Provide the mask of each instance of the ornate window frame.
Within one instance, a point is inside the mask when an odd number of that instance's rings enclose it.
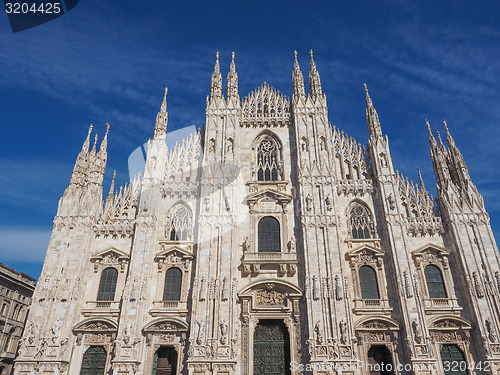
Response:
[[[387,284],[385,276],[385,271],[383,259],[385,254],[381,249],[365,244],[347,252],[345,256],[350,265],[352,273],[354,293],[355,296],[353,300],[354,304],[354,313],[371,314],[375,312],[389,314],[392,310],[389,304],[387,293]],[[361,287],[359,277],[359,269],[363,266],[370,266],[374,269],[376,274],[380,298],[378,299],[363,299],[361,293]]]
[[[160,241],[161,251],[156,254],[154,258],[158,270],[157,277],[156,293],[152,309],[148,312],[153,316],[163,315],[170,313],[180,316],[186,316],[188,311],[187,308],[187,302],[190,284],[190,276],[193,258],[192,244],[174,245],[169,241]],[[182,283],[180,300],[176,301],[163,301],[163,293],[166,271],[171,268],[179,268],[182,272]]]
[[[448,257],[451,252],[442,247],[430,243],[411,252],[417,271],[416,281],[418,284],[416,289],[424,303],[424,307],[427,313],[441,313],[444,311],[454,311],[458,312],[462,310],[454,293],[454,284],[449,265]],[[446,293],[448,298],[430,298],[427,282],[425,275],[425,269],[428,265],[432,265],[438,268],[441,272]]]
[[[111,247],[100,251],[91,256],[90,261],[93,265],[93,273],[90,277],[92,280],[92,285],[99,285],[102,273],[105,269],[110,267],[115,268],[118,272],[117,282],[113,301],[97,301],[97,292],[95,288],[86,291],[86,303],[82,311],[83,316],[98,316],[104,314],[116,317],[119,315],[119,298],[125,286],[126,276],[125,272],[128,266],[131,257],[125,252],[114,247]]]
[[[251,274],[255,275],[261,273],[279,274],[284,275],[288,274],[292,275],[296,273],[298,261],[293,234],[289,234],[287,214],[288,212],[287,206],[292,200],[292,196],[281,191],[278,191],[269,187],[248,194],[246,198],[250,213],[249,228],[249,236],[244,238],[242,242],[242,250],[243,254],[242,261],[243,274],[247,275]],[[277,252],[258,253],[258,224],[262,218],[269,216],[278,220],[280,227],[280,241],[281,251]]]
[[[182,201],[176,203],[171,207],[167,216],[167,223],[165,229],[165,241],[173,243],[178,243],[193,242],[194,233],[193,222],[193,213],[189,205]],[[187,213],[188,217],[187,219],[189,228],[188,227],[187,238],[185,239],[171,239],[172,232],[172,228],[177,215],[179,211],[184,209]]]
[[[270,131],[266,130],[258,135],[254,140],[252,146],[252,181],[263,184],[274,184],[285,181],[284,161],[283,156],[283,145],[279,137],[274,133]],[[275,148],[276,156],[275,164],[276,164],[277,175],[277,179],[263,180],[259,180],[259,149],[265,140],[272,142]]]

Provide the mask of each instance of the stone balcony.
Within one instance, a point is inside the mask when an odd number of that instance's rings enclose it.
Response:
[[[155,317],[158,316],[163,316],[169,314],[174,314],[177,316],[187,316],[188,310],[186,301],[152,301],[153,307],[149,311],[150,315]]]
[[[366,313],[370,314],[377,313],[383,314],[390,313],[392,309],[389,304],[389,299],[359,299],[355,298],[353,302],[354,302],[354,313],[359,313],[361,314]]]
[[[273,273],[288,274],[292,275],[296,273],[298,261],[296,252],[248,252],[243,255],[242,261],[243,271],[246,274]]]
[[[120,310],[120,301],[87,301],[81,313],[85,316],[93,316],[110,315],[116,317],[118,317]]]
[[[463,308],[459,306],[456,298],[424,298],[423,301],[426,314],[453,313],[459,313]]]

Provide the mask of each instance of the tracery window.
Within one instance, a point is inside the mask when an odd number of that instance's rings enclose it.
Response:
[[[378,286],[376,271],[371,267],[366,265],[359,268],[359,277],[360,287],[362,299],[380,299],[380,296]]]
[[[258,252],[281,252],[280,239],[280,226],[279,221],[275,218],[271,216],[265,216],[259,221],[258,226]]]
[[[101,276],[97,298],[97,301],[114,301],[116,286],[117,284],[118,272],[114,267],[109,267],[104,269]]]
[[[278,181],[278,146],[274,140],[270,137],[265,137],[260,143],[257,149],[257,171],[258,181]]]
[[[372,226],[371,216],[366,208],[359,204],[354,204],[351,209],[349,215],[349,221],[351,233],[353,239],[368,239],[372,236],[370,234]]]
[[[427,287],[429,294],[429,298],[437,298],[435,299],[443,298],[447,298],[447,294],[445,288],[443,277],[441,271],[437,266],[433,265],[427,265],[424,271]]]
[[[170,232],[168,238],[172,241],[187,241],[192,240],[192,220],[190,211],[184,206],[180,205],[175,211],[171,220],[170,225]]]
[[[168,269],[165,275],[165,280],[163,296],[163,301],[179,301],[181,298],[182,276],[182,272],[178,267],[173,267]]]

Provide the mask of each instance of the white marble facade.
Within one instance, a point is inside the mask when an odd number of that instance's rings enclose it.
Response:
[[[387,136],[383,134],[376,110],[366,89],[367,145],[363,145],[329,123],[326,99],[311,51],[308,92],[295,54],[291,99],[265,82],[241,100],[233,55],[224,96],[218,54],[207,100],[205,127],[171,149],[166,149],[167,117],[166,92],[148,148],[144,174],[115,191],[114,181],[104,202],[102,181],[105,171],[108,130],[101,144],[90,149],[91,128],[76,161],[69,185],[60,201],[44,266],[36,289],[14,374],[152,374],[161,348],[177,358],[174,368],[178,374],[262,374],[256,353],[262,340],[258,327],[278,327],[284,338],[285,359],[293,365],[281,373],[337,374],[332,366],[346,365],[342,374],[367,375],[370,370],[352,363],[373,363],[374,350],[386,354],[393,365],[413,366],[413,370],[393,373],[427,375],[444,373],[443,360],[446,351],[460,352],[468,365],[483,362],[491,367],[469,370],[469,374],[496,374],[493,367],[500,364],[500,265],[498,251],[483,200],[469,176],[466,165],[445,124],[447,146],[429,130],[431,157],[437,180],[437,201],[429,195],[422,179],[414,184],[394,169]],[[112,273],[116,281],[110,297],[98,297],[102,279]],[[103,368],[86,370],[83,364],[90,351],[104,359]],[[169,283],[175,275],[181,283]]]

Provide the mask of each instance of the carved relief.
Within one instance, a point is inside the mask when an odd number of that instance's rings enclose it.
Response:
[[[255,299],[256,305],[262,305],[260,306],[271,305],[284,305],[285,301],[285,294],[272,290],[268,290],[260,289],[255,292]]]

